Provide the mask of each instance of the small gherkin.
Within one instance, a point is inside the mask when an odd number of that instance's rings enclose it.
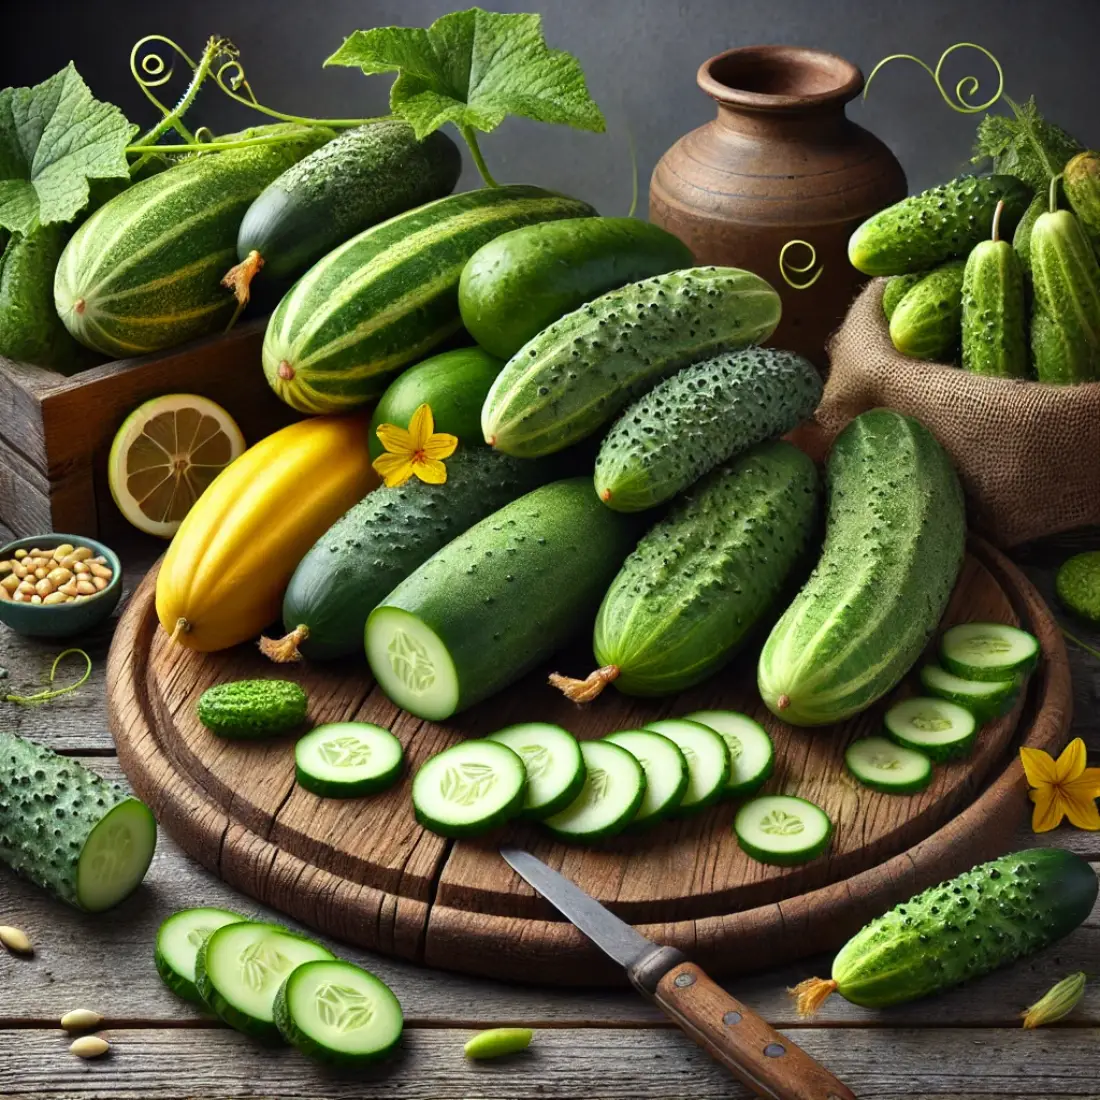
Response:
[[[890,277],[884,289],[882,301],[883,312],[889,323],[897,307],[908,292],[912,289],[924,278],[925,272],[917,272],[904,275],[899,275]]]
[[[960,343],[963,286],[965,266],[963,260],[952,260],[945,263],[923,277],[897,304],[890,321],[890,337],[896,349],[907,357],[941,362],[952,360]]]
[[[306,693],[298,684],[289,681],[271,680],[243,680],[216,685],[206,690],[199,698],[196,711],[200,722],[220,737],[246,739],[277,735],[294,730],[305,722],[308,704]]]
[[[1093,622],[1100,622],[1100,551],[1090,551],[1074,555],[1062,564],[1056,573],[1056,592],[1063,604],[1073,612]]]

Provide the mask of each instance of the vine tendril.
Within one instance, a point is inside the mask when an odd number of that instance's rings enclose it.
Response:
[[[917,64],[932,76],[934,82],[943,99],[953,111],[964,114],[980,113],[992,107],[1001,97],[1004,91],[1004,71],[996,58],[986,47],[970,42],[961,42],[948,47],[941,55],[934,69],[923,60],[911,54],[897,54],[889,56],[877,63],[866,80],[862,97],[866,98],[872,81],[881,68],[893,60],[908,60]],[[949,55],[963,48],[973,48],[990,59],[999,79],[996,90],[988,100],[979,104],[970,101],[980,88],[980,80],[972,75],[962,77],[954,87],[954,99],[942,80],[942,71]]]
[[[814,285],[824,271],[824,265],[820,266],[808,280],[800,282],[794,281],[788,274],[788,270],[796,274],[804,274],[810,272],[817,263],[817,255],[815,247],[809,242],[801,239],[792,239],[784,244],[779,253],[779,270],[784,281],[795,290],[805,290]],[[801,245],[808,250],[808,260],[804,265],[800,266],[789,261],[787,254],[792,247]]]
[[[33,695],[25,696],[10,694],[3,696],[3,701],[24,705],[38,705],[76,690],[86,683],[92,672],[92,661],[90,657],[84,650],[76,648],[70,648],[58,655],[51,668],[48,683],[50,687]],[[80,655],[86,663],[84,674],[75,682],[60,688],[51,688],[55,682],[57,669],[61,661],[69,655]]]

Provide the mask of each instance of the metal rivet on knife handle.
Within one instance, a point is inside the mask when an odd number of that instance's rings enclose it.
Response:
[[[682,973],[675,978],[674,981],[676,986],[681,988],[691,986],[694,982],[694,976],[689,973]]]
[[[723,1017],[723,1023],[729,1026],[734,1026],[742,1021],[742,1016],[740,1012],[730,1010]]]
[[[776,1043],[769,1043],[764,1049],[764,1053],[767,1057],[774,1058],[780,1057],[786,1054],[786,1049],[782,1044]]]

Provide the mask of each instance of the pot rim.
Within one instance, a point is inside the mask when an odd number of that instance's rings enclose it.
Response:
[[[831,105],[843,105],[858,96],[865,83],[863,73],[856,65],[837,54],[812,48],[783,45],[751,45],[729,49],[706,60],[697,70],[697,83],[706,94],[723,106],[762,110],[802,110]],[[730,60],[767,61],[821,71],[827,69],[836,74],[836,85],[821,91],[802,94],[776,94],[735,87],[717,78],[712,71]]]

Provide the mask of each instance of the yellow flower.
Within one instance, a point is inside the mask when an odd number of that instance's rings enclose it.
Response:
[[[1100,768],[1086,768],[1087,752],[1083,739],[1075,738],[1065,749],[1056,761],[1045,751],[1024,747],[1020,751],[1023,766],[1030,788],[1030,798],[1035,803],[1032,824],[1033,832],[1041,833],[1053,830],[1066,816],[1075,827],[1092,831],[1100,830],[1100,817],[1095,800],[1100,794]]]
[[[447,473],[442,460],[453,454],[458,444],[458,439],[453,435],[434,432],[434,422],[430,406],[421,404],[410,419],[408,430],[392,424],[380,424],[377,429],[377,436],[386,451],[374,461],[373,466],[388,487],[400,486],[414,476],[429,484],[439,485],[446,483]]]

